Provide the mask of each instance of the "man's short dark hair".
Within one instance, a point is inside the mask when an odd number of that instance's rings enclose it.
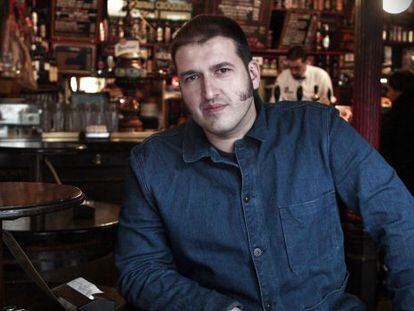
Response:
[[[397,70],[390,75],[388,81],[389,85],[394,89],[408,95],[408,94],[413,95],[414,93],[414,74],[411,72],[407,70]]]
[[[295,61],[296,60],[301,59],[303,62],[307,60],[307,54],[304,49],[300,46],[294,46],[290,48],[287,53],[287,59],[291,61]]]
[[[227,17],[214,15],[201,14],[193,18],[182,26],[176,34],[171,45],[171,53],[172,59],[175,65],[175,58],[177,50],[182,46],[195,43],[200,44],[205,42],[215,37],[220,36],[231,39],[235,44],[237,53],[240,57],[247,68],[248,65],[252,58],[246,37],[243,31],[237,22]]]

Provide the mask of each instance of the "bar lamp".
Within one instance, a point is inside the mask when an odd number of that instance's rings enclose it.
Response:
[[[389,13],[394,14],[398,14],[408,9],[412,2],[412,0],[383,0],[383,10]]]

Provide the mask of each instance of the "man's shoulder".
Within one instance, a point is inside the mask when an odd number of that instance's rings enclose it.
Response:
[[[330,76],[329,75],[328,72],[322,68],[315,66],[311,65],[307,65],[310,70],[313,74],[326,75]]]
[[[264,111],[269,129],[278,129],[274,133],[279,132],[289,136],[297,134],[298,135],[304,135],[305,133],[322,133],[326,131],[337,112],[334,107],[329,106],[314,102],[304,101],[282,101],[275,104],[266,104]]]
[[[282,114],[285,113],[295,113],[299,114],[313,111],[316,113],[326,113],[332,111],[333,107],[322,104],[317,102],[309,101],[281,101],[276,104],[272,104],[270,103],[264,104],[265,111],[268,113]]]
[[[132,154],[135,155],[141,154],[145,156],[148,156],[154,153],[161,154],[169,151],[170,150],[176,150],[181,149],[185,129],[185,125],[181,125],[176,127],[153,134],[137,145],[132,149]]]

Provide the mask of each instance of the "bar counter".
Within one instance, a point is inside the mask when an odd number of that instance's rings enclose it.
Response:
[[[84,191],[88,199],[120,204],[122,200],[122,185],[124,173],[127,165],[130,150],[154,132],[141,132],[137,134],[121,133],[105,139],[91,139],[55,135],[51,135],[41,138],[6,138],[0,139],[0,181],[30,181],[57,182],[53,172],[57,174],[62,183],[76,186]],[[36,143],[41,148],[57,145],[63,146],[76,145],[83,148],[58,148],[58,153],[56,148],[52,148],[53,152],[42,151],[42,155],[47,160],[42,162],[39,169],[38,153],[35,147]]]

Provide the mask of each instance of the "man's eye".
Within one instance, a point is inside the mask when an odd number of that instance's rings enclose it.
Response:
[[[188,75],[185,79],[185,82],[191,82],[197,79],[199,77],[196,75],[190,75],[189,77]]]
[[[222,67],[224,68],[219,68],[216,72],[218,73],[216,74],[222,75],[228,73],[230,70],[231,72],[231,69],[226,67]]]

